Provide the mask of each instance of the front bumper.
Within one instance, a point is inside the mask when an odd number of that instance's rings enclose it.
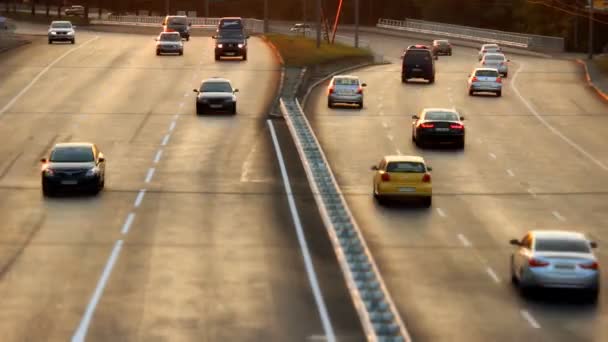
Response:
[[[162,53],[176,53],[183,52],[183,47],[175,46],[159,46],[161,45],[157,46],[157,51],[158,51]]]
[[[87,190],[94,189],[99,186],[100,182],[100,175],[89,177],[65,178],[46,176],[42,175],[42,180],[43,186],[54,189],[79,190]]]
[[[363,95],[361,94],[348,95],[338,94],[330,94],[328,99],[332,102],[337,103],[353,103],[357,104],[363,102]]]
[[[197,108],[205,110],[218,111],[223,111],[232,110],[236,105],[236,101],[203,101],[197,100]]]
[[[48,34],[48,39],[52,41],[71,41],[75,39],[75,35],[74,34],[70,35],[66,34],[58,34],[52,35],[54,34]]]
[[[222,48],[216,47],[215,50],[215,54],[219,56],[243,56],[247,51],[247,47],[245,46],[241,48],[239,48],[237,44],[225,44]]]

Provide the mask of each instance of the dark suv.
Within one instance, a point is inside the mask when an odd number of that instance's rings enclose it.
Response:
[[[220,60],[222,56],[228,56],[232,57],[241,56],[243,60],[247,60],[247,40],[249,36],[245,34],[243,30],[235,29],[220,29],[216,36],[212,36],[216,40],[215,47],[215,61]]]
[[[190,31],[191,23],[188,23],[187,16],[166,16],[162,23],[163,27],[163,32],[179,32],[181,37],[189,41],[190,35]]]
[[[401,82],[405,83],[412,78],[422,78],[428,80],[430,84],[435,82],[435,68],[434,61],[435,59],[430,49],[426,48],[410,47],[403,53]]]

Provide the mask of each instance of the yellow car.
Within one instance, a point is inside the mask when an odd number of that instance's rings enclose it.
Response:
[[[380,202],[386,198],[421,198],[425,207],[430,207],[432,203],[432,184],[430,171],[432,171],[431,167],[427,166],[423,158],[418,156],[408,156],[396,155],[394,156],[385,156],[379,163],[371,168],[375,172],[373,180],[373,189],[374,197]]]

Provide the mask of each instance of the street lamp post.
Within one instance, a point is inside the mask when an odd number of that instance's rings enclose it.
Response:
[[[317,24],[316,31],[316,47],[320,49],[321,43],[321,12],[322,2],[321,0],[317,0],[316,9],[316,20]]]
[[[354,44],[355,48],[358,48],[359,46],[359,19],[360,15],[359,0],[355,0],[355,27]]]
[[[591,60],[593,59],[593,0],[589,0],[589,32],[588,53],[588,59]]]
[[[269,31],[269,0],[264,0],[264,25],[263,29],[264,33],[268,33]]]

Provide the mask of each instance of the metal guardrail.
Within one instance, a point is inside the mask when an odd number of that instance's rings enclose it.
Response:
[[[564,51],[565,45],[564,39],[560,37],[555,37],[524,34],[477,28],[455,25],[418,20],[408,19],[404,21],[380,18],[376,26],[380,28],[405,31],[428,34],[443,37],[448,37],[484,43],[496,43],[501,45],[539,51],[549,51],[560,52]]]
[[[346,280],[348,289],[368,340],[374,342],[410,342],[411,339],[386,288],[371,254],[340,190],[318,141],[297,99],[286,99],[280,98],[280,107],[289,129],[293,137],[315,199],[335,250],[341,268]]]
[[[272,24],[269,28],[271,32],[294,36],[302,36],[313,39],[316,39],[316,29],[312,28],[304,32],[300,31],[292,31],[290,27],[280,24]],[[349,36],[341,35],[337,34],[335,40],[343,45],[354,46],[354,36]],[[367,49],[370,48],[370,44],[369,40],[359,38],[359,47]]]
[[[120,24],[142,26],[160,26],[165,16],[137,16],[133,15],[121,16],[111,15],[101,20],[92,20],[91,23],[114,24]],[[198,28],[216,28],[221,18],[190,17],[188,17],[188,22],[192,24],[193,27]],[[257,33],[262,33],[264,28],[263,20],[247,18],[243,20],[246,31]]]

